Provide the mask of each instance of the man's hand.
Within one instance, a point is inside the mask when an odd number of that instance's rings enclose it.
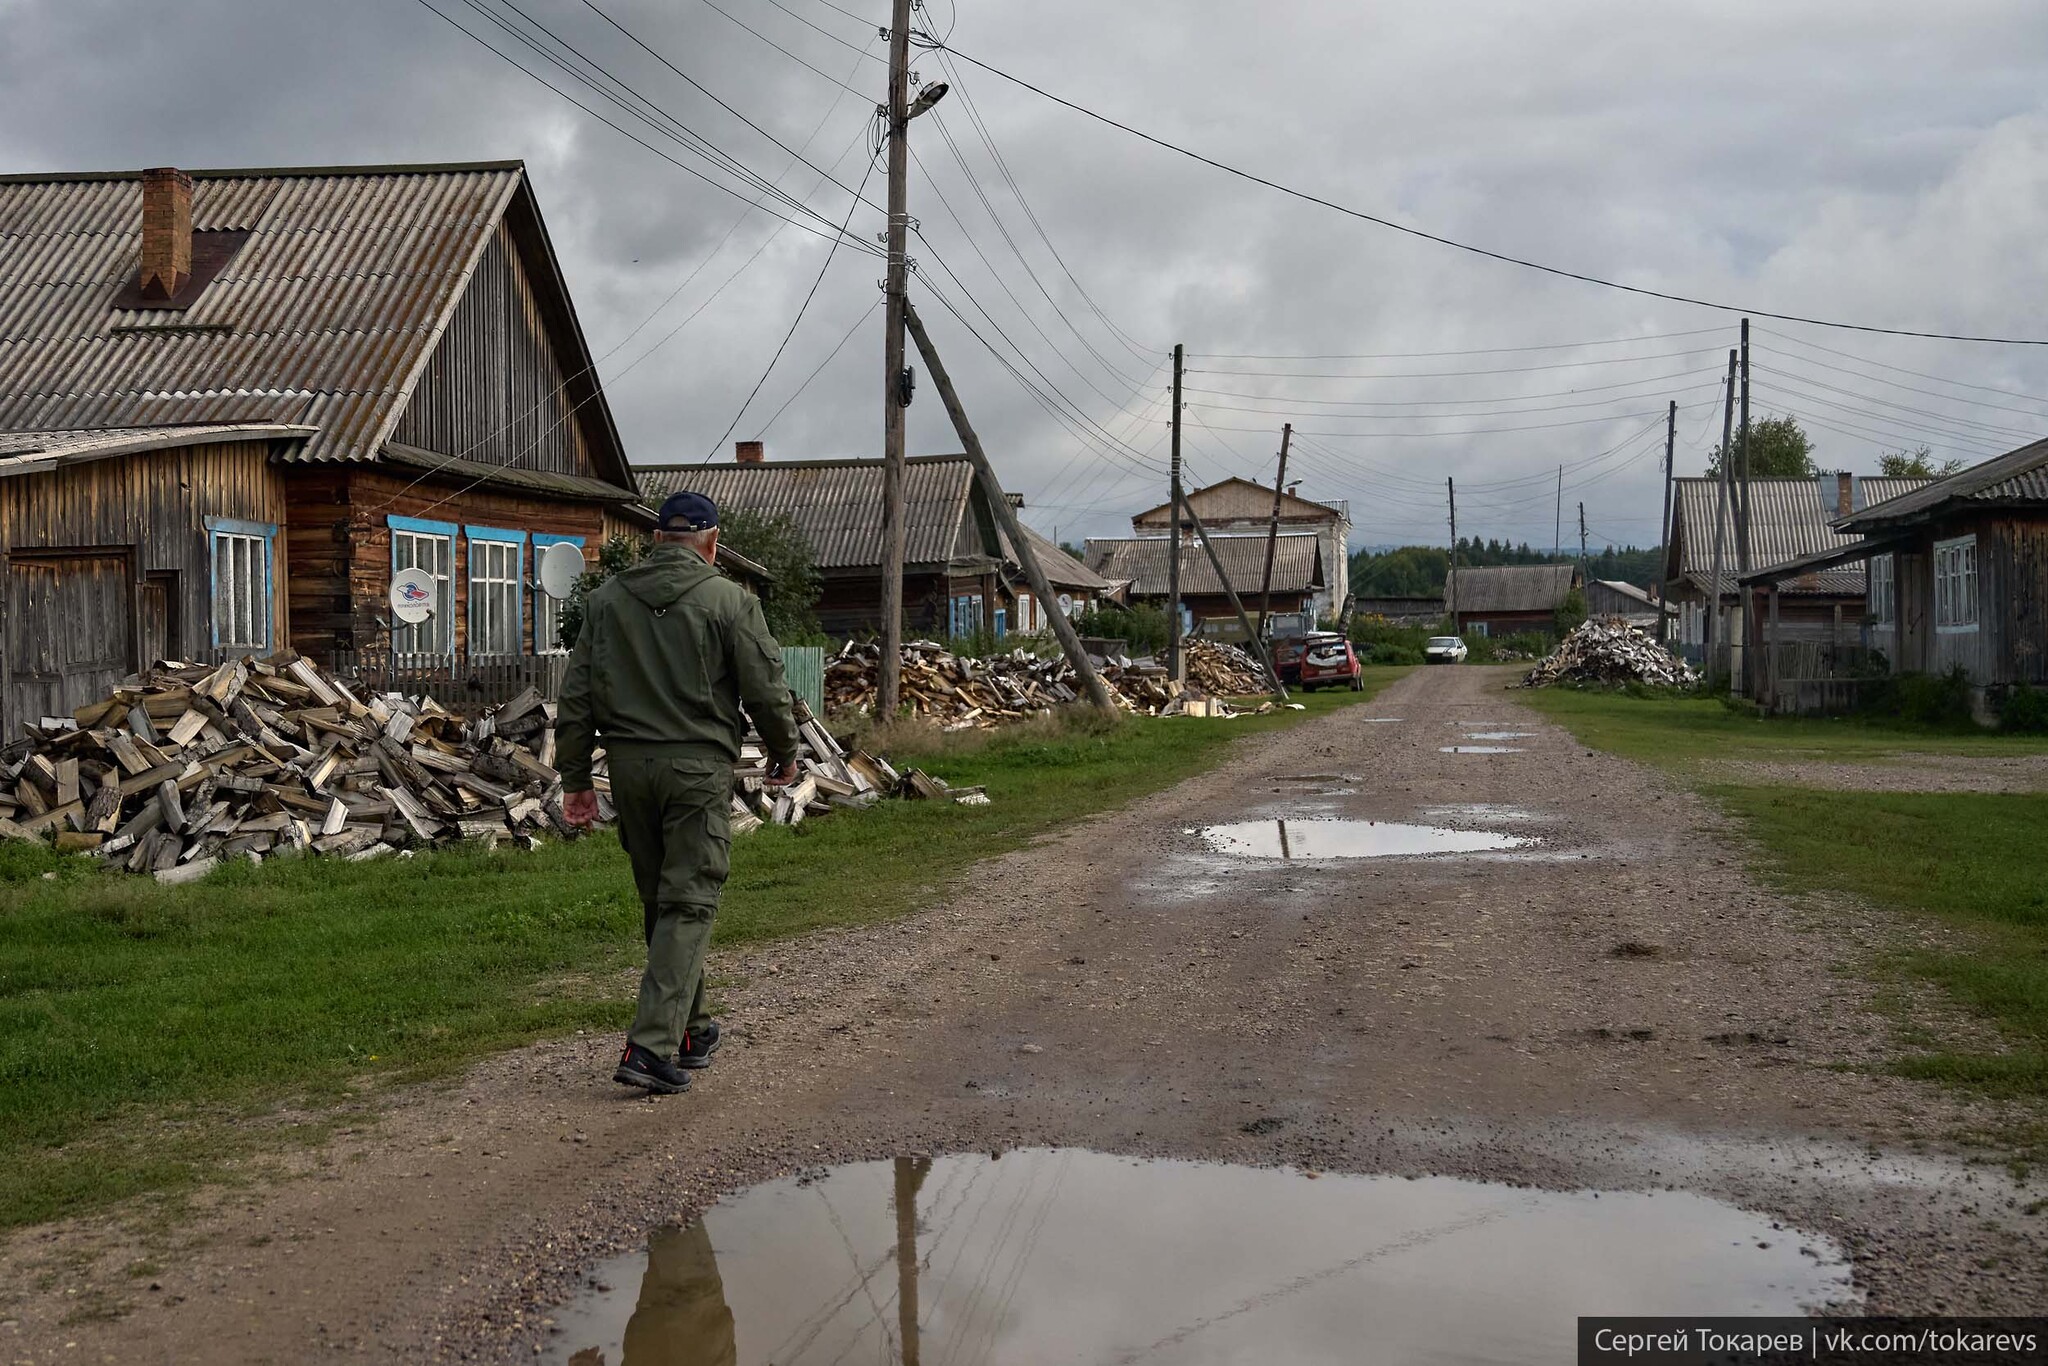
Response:
[[[786,786],[796,780],[799,771],[796,759],[791,759],[769,773],[765,781],[768,788],[778,788]]]
[[[575,827],[588,829],[596,825],[599,818],[597,795],[594,790],[587,789],[574,792],[565,792],[563,798],[563,815],[567,823]]]

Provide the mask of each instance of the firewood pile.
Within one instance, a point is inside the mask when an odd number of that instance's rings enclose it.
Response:
[[[1615,686],[1633,682],[1656,686],[1691,687],[1698,683],[1698,674],[1684,660],[1676,658],[1641,631],[1617,618],[1605,621],[1589,619],[1573,629],[1550,655],[1539,661],[1523,680],[1524,687],[1546,687],[1564,683]]]
[[[288,652],[265,659],[247,657],[213,666],[169,663],[126,681],[113,695],[63,718],[45,717],[0,754],[0,837],[40,839],[166,883],[196,880],[226,860],[309,853],[362,861],[467,841],[532,848],[542,836],[572,837],[562,814],[553,706],[532,689],[470,721],[425,698],[373,693]],[[766,760],[757,741],[735,771],[735,830],[797,821],[844,806],[859,806],[906,789],[905,778],[873,755],[845,753],[799,703],[803,741],[797,782],[779,790],[766,788]],[[610,820],[609,782],[600,757],[594,777],[602,817]]]
[[[984,658],[957,657],[935,641],[915,641],[902,646],[901,684],[903,701],[916,715],[936,722],[944,729],[989,728],[1039,715],[1082,699],[1082,684],[1063,657],[1042,658],[1021,649]],[[1189,641],[1186,646],[1189,689],[1173,681],[1161,661],[1112,655],[1096,663],[1113,696],[1130,712],[1150,716],[1179,714],[1187,694],[1236,697],[1265,691],[1264,674],[1254,658],[1234,645],[1207,641]],[[837,713],[871,711],[878,691],[880,647],[872,642],[849,641],[828,664],[824,680],[827,710]]]

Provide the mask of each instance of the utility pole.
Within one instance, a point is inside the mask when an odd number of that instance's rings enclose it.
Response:
[[[1057,597],[996,476],[939,355],[914,308],[905,303],[905,324],[917,347],[1001,529],[1013,545],[1037,602],[1052,605],[1048,620],[1071,668],[1080,680],[1085,695],[1096,708],[1109,715],[1119,715],[1119,706],[1090,660],[1071,621],[1059,610]]]
[[[1674,474],[1675,440],[1677,403],[1672,399],[1668,405],[1663,512],[1660,521],[1660,553],[1664,558],[1663,563],[1668,565]],[[1668,644],[1668,601],[1669,577],[1659,573],[1659,641]]]
[[[1579,553],[1578,572],[1580,579],[1584,579],[1587,554],[1587,530],[1585,518],[1583,501],[1579,501],[1578,505],[1579,533]]]
[[[1453,633],[1457,631],[1455,588],[1455,577],[1457,546],[1457,536],[1455,510],[1455,491],[1453,478],[1447,477],[1447,489],[1449,512],[1450,540],[1451,544],[1447,566],[1446,597],[1446,614],[1450,617]]]
[[[1746,317],[1741,320],[1740,341],[1740,373],[1741,377],[1739,446],[1741,458],[1740,508],[1738,551],[1740,571],[1746,574],[1752,567],[1752,495],[1750,395],[1750,320]],[[1752,628],[1747,589],[1739,589],[1737,601],[1741,616],[1743,655],[1743,695],[1750,695],[1749,681],[1752,639]]]
[[[899,1330],[902,1366],[919,1366],[921,1355],[919,1331],[918,1258],[916,1234],[916,1198],[931,1168],[931,1158],[897,1157],[894,1166],[894,1193],[893,1202],[897,1235],[896,1257],[899,1283],[898,1300]]]
[[[1284,424],[1278,460],[1278,467],[1263,571],[1260,627],[1261,632],[1270,631],[1271,587],[1276,552],[1278,527],[1284,496],[1285,475],[1291,439],[1291,423]]]
[[[1182,480],[1182,390],[1184,346],[1177,343],[1174,348],[1173,359],[1170,474],[1170,514],[1171,532],[1168,549],[1169,605],[1168,675],[1176,681],[1183,681],[1181,610],[1181,546],[1183,503]]]
[[[1563,465],[1561,463],[1558,470],[1554,524],[1553,557],[1561,550],[1561,518]]]
[[[907,544],[907,512],[905,503],[904,316],[907,281],[907,205],[910,0],[893,0],[888,87],[887,281],[885,299],[885,342],[882,552],[882,647],[878,682],[877,717],[886,720],[894,717],[900,704],[900,662],[903,616],[903,568]]]
[[[1731,348],[1724,390],[1724,413],[1723,440],[1720,447],[1710,605],[1705,624],[1706,671],[1710,684],[1716,672],[1715,650],[1717,645],[1725,645],[1726,630],[1721,620],[1721,604],[1724,560],[1731,479],[1733,423],[1738,354]]]
[[[1253,630],[1239,598],[1200,518],[1192,509],[1187,509],[1186,514],[1212,567],[1254,654],[1264,670],[1274,696],[1284,702],[1288,695],[1265,644]]]

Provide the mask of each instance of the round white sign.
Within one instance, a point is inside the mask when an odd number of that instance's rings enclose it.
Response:
[[[581,547],[568,542],[558,542],[545,547],[538,552],[538,581],[542,590],[554,599],[565,599],[570,596],[576,581],[585,572],[586,566]]]
[[[435,579],[425,570],[414,568],[398,571],[394,574],[388,596],[389,605],[394,617],[404,624],[418,624],[433,615],[436,607],[437,587]]]

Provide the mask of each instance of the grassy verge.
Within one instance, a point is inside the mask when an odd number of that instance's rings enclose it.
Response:
[[[639,960],[640,913],[617,842],[606,835],[521,855],[452,850],[395,863],[280,862],[227,868],[197,886],[165,888],[28,844],[0,842],[0,1227],[37,1222],[199,1182],[219,1173],[224,1159],[273,1143],[284,1129],[267,1121],[283,1103],[312,1110],[291,1132],[316,1138],[331,1103],[384,1083],[441,1074],[492,1051],[577,1028],[623,1029],[629,1009],[619,978]],[[993,801],[982,808],[903,802],[788,829],[766,829],[737,841],[717,937],[726,946],[904,914],[928,904],[971,865],[1073,820],[1167,786],[1220,760],[1234,737],[1283,727],[1364,698],[1401,671],[1373,671],[1366,694],[1323,693],[1304,699],[1309,710],[1233,720],[1066,720],[898,745],[898,755],[954,782],[983,784]]]
[[[1566,726],[1585,743],[1649,762],[1672,765],[1704,759],[1825,760],[1854,763],[1883,762],[1905,752],[1976,756],[2048,753],[2048,737],[1913,727],[1847,719],[1764,717],[1727,706],[1717,698],[1630,695],[1626,693],[1559,689],[1517,691],[1515,697]]]
[[[1950,951],[1913,953],[1890,965],[1937,983],[1965,1005],[1996,1023],[2011,1047],[1995,1053],[1943,1045],[1939,1038],[1916,1037],[1928,1047],[1900,1060],[1898,1070],[2012,1096],[2048,1100],[2048,865],[2041,857],[2043,831],[2048,831],[2048,794],[1854,792],[1775,785],[1707,783],[1701,791],[1738,819],[1763,853],[1763,873],[1791,892],[1824,890],[1848,893],[1893,910],[1937,916],[1960,930]],[[1901,752],[1986,756],[2048,752],[2041,738],[1928,730],[1850,721],[1747,717],[1711,699],[1632,697],[1624,694],[1543,690],[1520,695],[1590,745],[1681,770],[1702,758],[1879,762]]]

